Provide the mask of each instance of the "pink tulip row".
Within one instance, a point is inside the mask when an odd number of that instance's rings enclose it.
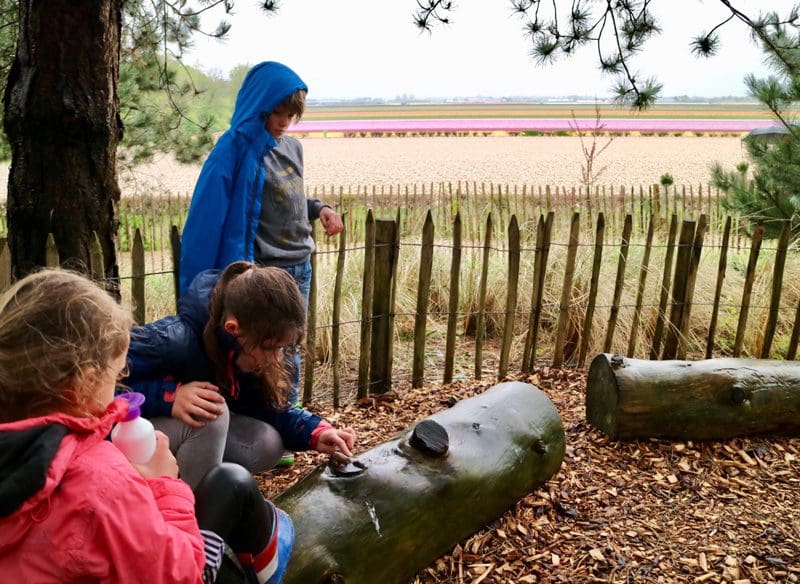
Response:
[[[593,119],[551,118],[471,118],[469,119],[403,119],[302,121],[290,127],[290,131],[301,133],[339,132],[343,133],[374,132],[452,132],[475,131],[542,131],[549,132],[556,131],[593,130],[597,121]],[[771,124],[763,119],[681,119],[659,118],[607,118],[600,121],[603,131],[670,132],[677,131],[696,132],[747,132],[755,128]]]

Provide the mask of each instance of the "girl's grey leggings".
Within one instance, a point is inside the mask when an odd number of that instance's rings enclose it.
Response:
[[[180,477],[194,490],[208,471],[223,461],[238,463],[254,474],[270,469],[276,465],[284,450],[282,439],[276,429],[265,422],[246,416],[230,413],[226,405],[224,411],[216,420],[207,422],[200,428],[191,427],[174,417],[162,417],[150,419],[156,429],[162,431],[168,436],[171,450],[176,457],[180,472]]]

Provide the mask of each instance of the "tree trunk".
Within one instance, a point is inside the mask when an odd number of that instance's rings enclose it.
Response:
[[[653,437],[683,440],[701,440],[726,439],[737,436],[769,433],[796,435],[800,432],[800,362],[747,359],[713,359],[701,361],[651,361],[625,358],[619,355],[599,354],[591,363],[588,376],[586,400],[586,415],[589,422],[614,440],[641,439]]]
[[[92,232],[96,231],[102,244],[105,277],[117,277],[116,244],[118,224],[116,213],[120,193],[116,178],[116,150],[122,134],[117,87],[119,74],[120,42],[123,0],[20,0],[19,5],[20,26],[15,60],[10,71],[4,99],[4,127],[9,139],[12,155],[8,188],[8,238],[15,275],[19,277],[44,264],[47,234],[53,232],[62,264],[83,271],[89,271]]]
[[[539,390],[525,383],[502,383],[476,397],[462,401],[449,410],[432,415],[395,438],[363,454],[343,468],[324,464],[275,500],[294,520],[296,533],[294,550],[284,582],[310,584],[327,582],[378,583],[407,583],[415,573],[467,536],[493,520],[556,473],[565,453],[565,435],[561,420],[551,401]]]

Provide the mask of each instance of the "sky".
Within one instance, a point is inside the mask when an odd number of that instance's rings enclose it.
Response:
[[[404,94],[422,98],[556,96],[578,95],[601,98],[608,97],[613,80],[597,71],[596,51],[588,45],[571,59],[560,58],[554,65],[539,66],[531,59],[520,19],[511,13],[509,1],[460,0],[455,7],[451,25],[420,33],[412,21],[416,0],[283,0],[276,15],[263,14],[255,0],[235,0],[235,15],[226,19],[233,25],[226,41],[198,38],[186,62],[202,69],[226,75],[233,66],[269,60],[281,61],[295,70],[309,86],[309,98],[320,99],[380,98],[391,99]],[[695,35],[710,29],[731,13],[717,0],[655,0],[650,6],[661,22],[663,34],[648,41],[634,68],[645,76],[656,76],[663,85],[662,97],[682,95],[711,97],[748,95],[742,80],[746,73],[767,74],[759,48],[750,40],[747,26],[734,20],[721,30],[722,47],[717,57],[699,60],[690,53],[689,42]],[[734,0],[734,6],[753,17],[766,8],[784,15],[795,0]],[[211,30],[222,15],[203,20]],[[570,5],[563,0],[559,0],[560,7]]]

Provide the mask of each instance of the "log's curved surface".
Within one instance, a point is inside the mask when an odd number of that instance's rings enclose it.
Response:
[[[276,504],[290,515],[295,525],[295,547],[284,582],[288,584],[311,584],[322,583],[385,584],[409,582],[415,573],[465,537],[489,523],[557,472],[565,452],[565,436],[562,421],[552,402],[539,389],[527,384],[511,382],[494,386],[481,395],[460,402],[448,410],[434,414],[394,438],[358,456],[343,468],[325,463],[276,499]]]
[[[633,359],[611,354],[598,354],[589,367],[586,397],[586,414],[588,422],[615,440],[662,438],[685,440],[711,440],[758,434],[800,435],[800,362],[753,359],[712,359],[700,361],[654,361]]]

